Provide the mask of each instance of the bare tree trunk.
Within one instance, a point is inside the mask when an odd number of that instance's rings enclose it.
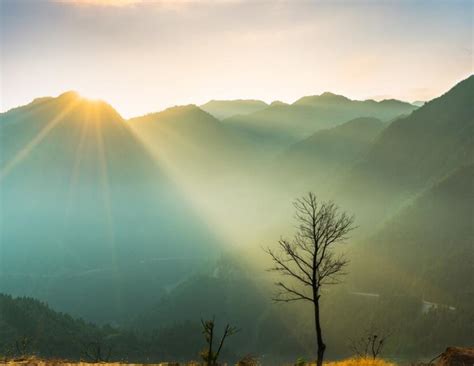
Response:
[[[209,366],[214,365],[213,352],[212,348],[213,346],[213,339],[214,323],[212,323],[212,329],[211,327],[209,336],[210,338],[209,342],[208,355],[207,366]]]
[[[315,325],[316,334],[317,342],[317,366],[322,366],[323,364],[324,354],[325,352],[326,346],[323,341],[322,334],[322,332],[320,320],[319,297],[315,297],[314,305]]]
[[[322,366],[326,347],[323,340],[320,317],[320,291],[322,286],[340,283],[338,276],[345,274],[343,270],[348,262],[343,255],[337,256],[332,250],[334,245],[344,242],[348,237],[348,233],[353,230],[353,217],[343,212],[331,201],[319,203],[313,193],[309,191],[308,195],[294,201],[298,230],[292,241],[281,239],[278,243],[280,248],[279,252],[267,248],[267,252],[272,258],[275,266],[268,269],[294,278],[296,285],[286,282],[275,282],[279,290],[273,300],[285,302],[306,301],[313,303],[314,310],[317,352],[317,366]]]

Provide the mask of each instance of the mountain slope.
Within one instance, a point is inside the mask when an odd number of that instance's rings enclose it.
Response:
[[[407,117],[396,120],[389,125],[376,140],[364,160],[355,166],[336,191],[336,195],[347,202],[351,206],[356,208],[359,218],[366,223],[373,223],[395,211],[414,195],[429,187],[435,182],[462,166],[474,162],[474,107],[472,103],[474,96],[474,75],[458,84],[442,96],[427,103]]]
[[[251,100],[242,99],[238,100],[212,100],[200,106],[201,109],[209,113],[218,119],[223,119],[231,117],[235,115],[244,115],[248,114],[264,109],[269,106],[265,102],[258,100]]]
[[[158,157],[173,159],[174,166],[192,174],[196,170],[205,170],[207,173],[209,169],[229,169],[228,165],[235,163],[243,159],[248,147],[234,132],[208,113],[193,105],[170,108],[162,112],[149,114],[129,120],[129,124],[134,130],[151,148],[156,150]]]
[[[1,210],[1,234],[0,290],[14,294],[33,296],[47,301],[57,309],[98,321],[120,322],[129,313],[141,308],[144,304],[134,301],[138,295],[145,301],[156,299],[164,287],[179,280],[208,255],[217,242],[166,171],[158,165],[124,120],[109,106],[102,102],[90,102],[73,93],[67,93],[55,98],[44,99],[1,115],[0,132],[1,160],[0,176]],[[93,302],[86,300],[91,296],[95,297]]]
[[[160,362],[165,358],[178,359],[189,359],[197,356],[202,340],[201,331],[199,327],[184,330],[182,326],[158,329],[152,334],[136,333],[108,325],[99,326],[74,318],[67,314],[57,312],[44,303],[32,298],[19,297],[15,298],[4,294],[0,294],[0,351],[3,363],[4,358],[12,360],[19,358],[34,356],[43,359],[96,362],[98,347],[100,347],[102,359],[119,362],[132,362],[139,363]],[[177,340],[181,346],[186,348],[176,349]],[[174,342],[173,346],[169,347],[170,342]]]
[[[358,287],[367,289],[373,292],[391,292],[421,296],[430,301],[460,307],[470,304],[474,299],[474,287],[469,279],[474,277],[474,254],[472,247],[474,240],[474,211],[472,203],[474,202],[474,163],[460,168],[425,192],[411,204],[390,220],[362,246],[355,252],[352,272],[358,283]]]
[[[281,147],[286,147],[297,141],[308,137],[319,130],[332,127],[358,117],[373,117],[386,121],[401,115],[410,113],[417,108],[411,104],[392,100],[388,101],[376,102],[371,100],[363,101],[351,100],[345,97],[329,93],[325,93],[319,96],[304,97],[290,105],[275,104],[263,110],[244,116],[236,116],[223,121],[258,142]]]
[[[30,298],[14,298],[0,293],[0,352],[3,356],[18,357],[23,356],[22,352],[29,354],[34,353],[40,356],[48,357],[52,351],[57,358],[80,358],[84,349],[83,343],[94,341],[101,338],[105,332],[98,327],[78,319],[74,319],[67,315],[55,312],[45,304]],[[23,345],[17,347],[16,342]]]
[[[293,145],[278,158],[278,166],[275,170],[282,173],[281,180],[288,189],[289,185],[295,188],[298,192],[313,189],[320,194],[328,189],[343,171],[348,168],[367,153],[373,141],[385,126],[380,120],[373,118],[358,118],[332,128],[318,131],[306,139]]]

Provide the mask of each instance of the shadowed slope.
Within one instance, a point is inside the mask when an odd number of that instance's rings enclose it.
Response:
[[[471,281],[460,280],[474,277],[472,244],[474,239],[474,230],[472,225],[474,216],[474,164],[462,167],[419,197],[410,205],[390,220],[362,246],[357,250],[354,256],[352,273],[359,282],[360,287],[367,288],[374,292],[387,291],[398,293],[408,293],[438,303],[453,305],[457,307],[471,303],[474,299],[474,287]]]
[[[474,96],[474,75],[454,87],[444,95],[427,103],[407,117],[396,120],[389,125],[377,139],[364,160],[355,166],[337,190],[338,196],[356,209],[359,219],[371,224],[385,217],[394,211],[419,192],[463,165],[473,162],[474,156],[474,107],[472,103]]]
[[[283,181],[286,187],[290,186],[298,192],[314,189],[320,194],[327,191],[331,185],[339,178],[341,173],[357,161],[363,158],[368,151],[373,141],[385,126],[380,120],[373,118],[357,118],[333,128],[319,131],[301,142],[295,144],[282,154],[278,160],[279,168],[275,170],[282,173],[283,177],[278,181]]]

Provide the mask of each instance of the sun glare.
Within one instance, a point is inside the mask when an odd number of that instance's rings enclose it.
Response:
[[[77,91],[77,95],[82,99],[91,102],[99,102],[103,100],[104,100],[104,98],[100,96],[93,93],[85,92],[81,91]]]

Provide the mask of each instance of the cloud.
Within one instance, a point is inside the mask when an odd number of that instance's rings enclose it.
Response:
[[[137,4],[145,2],[142,0],[54,0],[54,2],[68,4],[73,5],[96,6],[102,6],[104,7],[111,6],[115,7],[128,6]]]
[[[244,3],[247,1],[245,0],[50,0],[51,2],[56,3],[60,3],[72,5],[83,6],[90,6],[113,7],[120,7],[134,5],[138,4],[149,5],[155,5],[176,7],[188,5],[206,4],[217,5],[221,5],[226,4],[228,5]]]

